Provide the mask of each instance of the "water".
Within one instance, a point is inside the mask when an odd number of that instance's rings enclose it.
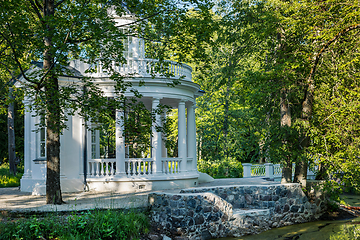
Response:
[[[320,221],[293,225],[279,228],[275,228],[257,235],[251,235],[245,236],[238,238],[224,238],[221,240],[353,240],[360,239],[360,217],[352,219],[333,221]]]

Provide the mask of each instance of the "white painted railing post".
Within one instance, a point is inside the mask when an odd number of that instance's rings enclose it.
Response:
[[[244,163],[242,164],[243,168],[243,178],[250,178],[251,176],[251,168],[252,164],[250,163]]]
[[[265,177],[268,178],[273,178],[274,174],[274,167],[272,163],[265,163]]]

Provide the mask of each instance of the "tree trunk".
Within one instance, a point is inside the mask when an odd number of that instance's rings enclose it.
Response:
[[[308,87],[305,92],[304,100],[302,104],[302,112],[301,119],[305,122],[304,126],[309,126],[310,124],[309,122],[312,115],[313,102],[314,94],[314,90],[315,88],[313,83],[312,80],[309,83]],[[304,160],[297,163],[295,171],[294,182],[300,183],[304,186],[306,186],[308,164],[307,159],[304,159]],[[302,140],[300,141],[300,145],[302,149],[306,149],[310,144],[310,137],[306,135],[308,134],[304,131]]]
[[[15,141],[15,135],[14,122],[15,118],[14,111],[14,104],[13,100],[14,100],[13,92],[13,88],[11,86],[9,89],[9,99],[10,101],[8,107],[8,152],[9,158],[10,174],[16,175],[16,167],[15,163],[16,155],[15,146],[16,148]]]
[[[307,160],[305,159],[304,161],[300,161],[296,163],[295,170],[294,178],[293,182],[295,183],[299,183],[303,186],[306,187],[307,172],[308,166]]]
[[[52,54],[52,35],[55,30],[51,25],[47,24],[46,29],[48,35],[43,39],[46,47],[44,53],[44,61],[43,66],[45,71],[50,71],[46,78],[45,90],[46,98],[46,127],[47,125],[46,134],[46,149],[47,167],[46,190],[46,204],[63,204],[60,183],[60,124],[61,124],[60,120],[61,108],[57,99],[59,99],[59,90],[58,79],[54,74],[52,69],[54,66],[54,58]],[[54,17],[54,0],[44,0],[44,16],[50,18]]]
[[[290,108],[287,97],[287,89],[283,88],[281,91],[280,102],[280,124],[282,128],[287,127],[291,127],[291,113]],[[292,165],[291,158],[290,156],[286,156],[285,163],[282,172],[282,176],[281,183],[288,183],[292,182]],[[283,144],[288,144],[286,137],[283,140]]]

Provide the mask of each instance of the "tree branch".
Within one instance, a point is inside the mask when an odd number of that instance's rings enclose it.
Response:
[[[62,0],[60,1],[56,4],[55,4],[54,8],[56,8],[64,2],[66,0]]]
[[[38,2],[40,1],[36,0],[35,1],[36,6],[40,9],[43,9],[43,6]]]
[[[315,75],[316,68],[321,57],[324,52],[331,44],[344,35],[348,32],[356,29],[360,28],[360,24],[356,24],[351,26],[350,26],[342,30],[338,33],[331,39],[326,43],[317,55],[316,54],[315,60],[311,69],[310,72],[307,82],[310,84],[312,83],[314,75]]]
[[[11,49],[13,53],[14,57],[14,59],[20,70],[22,75],[23,75],[26,80],[32,83],[36,84],[35,82],[28,78],[25,74],[25,72],[22,67],[20,62],[17,57],[17,54],[14,48],[8,38],[4,35],[2,31],[0,31],[0,35],[8,42]],[[9,28],[10,32],[12,31]]]
[[[154,14],[144,18],[137,20],[136,21],[121,25],[117,26],[118,27],[122,27],[130,25],[136,24],[143,21],[153,17],[157,15],[158,15],[163,12],[167,11],[169,11],[165,9],[163,10],[158,12]]]
[[[40,20],[42,21],[43,18],[40,12],[41,7],[40,9],[33,0],[29,0],[30,3],[32,7],[35,11],[35,12],[39,19]]]

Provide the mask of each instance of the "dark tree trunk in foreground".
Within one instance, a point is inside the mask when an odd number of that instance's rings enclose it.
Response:
[[[53,72],[54,63],[52,39],[52,35],[55,30],[51,25],[47,24],[46,26],[47,36],[44,40],[46,48],[44,52],[44,61],[43,66],[45,71],[49,71],[49,73],[46,77],[45,91],[46,97],[46,147],[47,168],[46,189],[46,204],[63,204],[60,183],[60,118],[61,110],[58,99],[59,91],[58,79]],[[54,17],[54,0],[44,0],[44,17]]]
[[[311,81],[308,86],[308,87],[305,92],[305,95],[304,100],[302,104],[302,113],[301,117],[302,121],[304,121],[306,126],[309,126],[310,117],[312,116],[313,103],[314,93],[314,86],[312,82],[313,81]],[[294,182],[299,183],[306,187],[308,163],[306,158],[302,161],[299,161],[296,165],[294,180]],[[305,131],[302,138],[300,141],[300,146],[304,149],[306,149],[310,144],[310,137],[308,137]]]
[[[16,167],[15,163],[16,155],[15,146],[16,148],[15,141],[15,131],[14,122],[15,118],[14,109],[14,104],[13,99],[14,101],[13,92],[13,88],[9,87],[9,96],[10,102],[8,106],[8,150],[9,160],[10,174],[16,175]]]
[[[280,123],[281,127],[291,127],[291,113],[289,103],[287,97],[287,89],[282,88],[281,92],[280,107]],[[285,163],[282,170],[282,176],[281,183],[287,183],[292,182],[292,163],[291,158],[290,156],[286,156]],[[286,134],[283,136],[285,136],[283,140],[283,144],[288,144],[288,142],[286,138]]]

